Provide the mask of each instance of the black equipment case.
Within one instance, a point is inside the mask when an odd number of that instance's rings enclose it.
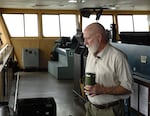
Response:
[[[55,101],[53,97],[48,97],[50,98],[35,98],[19,99],[17,101],[16,110],[17,116],[56,116],[56,105]]]

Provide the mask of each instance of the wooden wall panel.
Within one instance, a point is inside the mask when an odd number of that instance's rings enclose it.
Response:
[[[48,66],[48,61],[50,58],[50,54],[52,49],[54,45],[54,41],[56,40],[53,39],[40,39],[39,41],[40,45],[39,43],[40,53],[40,67],[43,68],[47,68]]]
[[[25,48],[39,48],[40,52],[40,68],[45,69],[47,68],[48,64],[47,64],[50,57],[50,54],[51,50],[53,47],[55,39],[25,39],[19,38],[21,39],[12,38],[11,41],[12,39],[12,43],[14,47],[14,51],[16,55],[17,60],[19,64],[20,68],[23,68],[22,55],[22,49]]]

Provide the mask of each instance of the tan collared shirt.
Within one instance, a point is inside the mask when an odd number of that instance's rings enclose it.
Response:
[[[109,87],[120,85],[125,88],[131,91],[132,91],[132,76],[129,65],[127,61],[126,56],[120,51],[114,47],[109,44],[107,44],[107,46],[95,57],[90,51],[87,57],[86,68],[85,72],[89,72],[97,74],[96,75],[96,83],[98,83],[104,86]],[[97,95],[93,97],[89,96],[88,97],[89,101],[93,103],[94,104],[103,104],[119,100],[120,99],[124,99],[130,96],[128,95],[107,95],[102,94],[104,95]]]

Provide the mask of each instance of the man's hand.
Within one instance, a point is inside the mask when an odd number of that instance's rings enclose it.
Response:
[[[84,92],[88,95],[92,96],[92,97],[96,95],[105,94],[105,90],[104,86],[103,86],[99,84],[94,84],[96,85],[86,85],[84,88]]]
[[[113,95],[122,95],[129,94],[132,92],[119,85],[118,86],[110,87],[103,87],[105,86],[98,84],[94,84],[96,85],[86,85],[84,88],[84,92],[88,95],[92,96],[92,97],[96,95],[106,94]]]

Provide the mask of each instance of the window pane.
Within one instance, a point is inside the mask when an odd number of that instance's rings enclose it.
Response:
[[[119,33],[122,31],[133,31],[133,24],[132,15],[122,15],[118,16],[118,25]]]
[[[4,17],[4,21],[5,21],[7,27],[10,34],[10,36],[15,37],[23,37],[24,35],[24,28],[22,27],[24,27],[23,23],[24,25],[23,20],[23,15],[21,14],[3,14],[2,16]]]
[[[47,37],[52,36],[59,37],[60,36],[59,23],[59,16],[57,15],[42,15],[42,24],[43,32],[43,36]]]
[[[98,21],[98,22],[102,24],[105,28],[106,29],[110,30],[110,26],[113,22],[112,17],[111,15],[101,15],[99,20]],[[83,26],[82,30],[84,30],[86,26],[94,22],[97,22],[96,19],[96,15],[90,15],[90,17],[88,18],[82,17],[82,28]]]
[[[26,14],[24,15],[25,21],[25,36],[38,36],[38,25],[37,14]]]
[[[148,16],[146,15],[133,15],[134,23],[134,31],[149,31],[148,22]],[[142,23],[141,24],[141,22],[142,22]]]
[[[76,16],[74,15],[70,15],[66,14],[68,15],[63,14],[65,15],[60,15],[60,22],[61,32],[61,36],[66,36],[71,37],[76,34],[76,28],[77,30],[76,23]]]
[[[111,29],[110,26],[113,22],[112,17],[111,15],[103,15],[99,18],[101,19],[97,22],[100,22],[105,28],[106,29],[110,30]]]
[[[90,15],[90,17],[89,18],[83,17],[82,18],[82,30],[86,29],[85,28],[85,27],[94,22],[96,22],[95,18],[97,17],[94,15]]]

